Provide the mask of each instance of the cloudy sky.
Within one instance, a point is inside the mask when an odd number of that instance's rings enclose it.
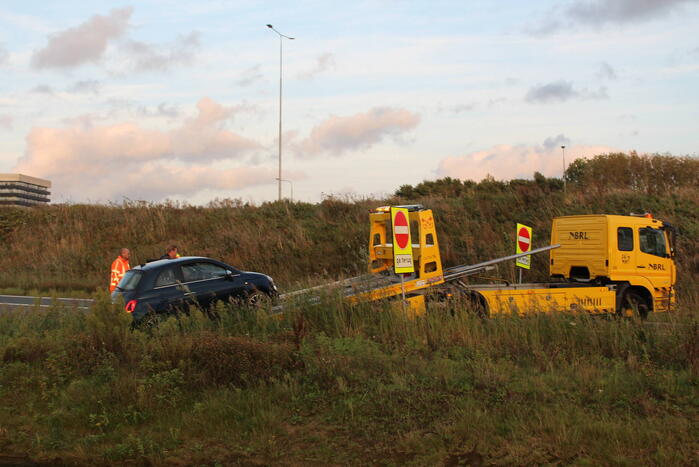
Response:
[[[402,184],[448,176],[478,180],[491,173],[497,180],[532,176],[534,171],[560,177],[562,144],[569,160],[614,150],[698,154],[699,145],[699,0],[480,0],[430,1],[366,0],[354,2],[307,1],[141,0],[137,2],[4,0],[0,10],[0,172],[16,171],[53,180],[55,201],[161,200],[166,198],[202,203],[216,197],[233,197],[258,202],[276,198],[279,40],[266,23],[297,39],[284,42],[284,177],[293,180],[294,198],[315,201],[328,194],[389,194]]]

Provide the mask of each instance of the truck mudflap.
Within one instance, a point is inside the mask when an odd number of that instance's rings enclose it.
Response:
[[[673,310],[675,306],[675,301],[676,301],[674,289],[673,287],[661,287],[659,288],[655,288],[653,307],[653,312],[669,312]]]

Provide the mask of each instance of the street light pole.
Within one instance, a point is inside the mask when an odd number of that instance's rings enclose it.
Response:
[[[285,35],[276,30],[271,24],[267,24],[267,27],[278,34],[280,40],[279,47],[279,108],[278,143],[278,152],[279,156],[278,165],[278,200],[282,200],[282,65],[283,39],[285,38],[290,40],[294,40],[294,38]]]
[[[281,179],[282,182],[286,182],[290,184],[290,200],[293,204],[294,195],[293,197],[293,183],[291,180],[287,179]]]
[[[565,156],[565,145],[561,145],[562,152],[562,156],[563,170],[562,174],[564,189],[564,194],[566,191],[566,178],[565,173],[566,169]]]

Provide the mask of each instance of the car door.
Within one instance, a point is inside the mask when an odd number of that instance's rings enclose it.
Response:
[[[207,308],[218,300],[227,301],[236,288],[236,275],[223,266],[217,263],[205,261],[198,261],[182,265],[183,284],[188,288],[188,294],[187,298],[191,303],[195,303],[203,308]]]
[[[158,271],[154,284],[149,304],[156,312],[160,313],[173,312],[183,308],[185,304],[185,296],[184,292],[180,286],[181,280],[179,266],[171,266]]]

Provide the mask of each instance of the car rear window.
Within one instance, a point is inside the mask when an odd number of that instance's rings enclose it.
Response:
[[[126,291],[131,291],[136,289],[143,275],[141,271],[135,270],[128,270],[125,274],[120,281],[117,286],[120,289]]]

